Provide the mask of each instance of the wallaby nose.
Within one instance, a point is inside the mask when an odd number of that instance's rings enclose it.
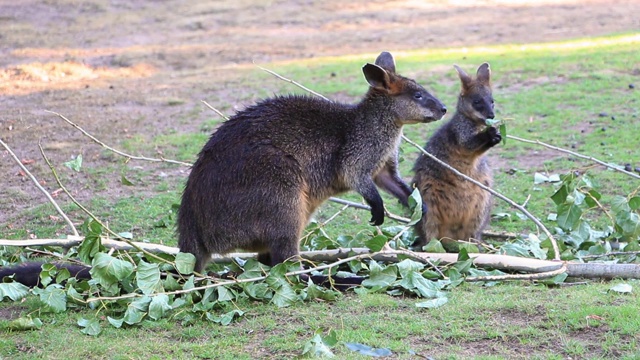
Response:
[[[443,114],[446,114],[447,110],[446,106],[442,106],[441,111]]]
[[[492,119],[496,118],[495,117],[495,116],[494,112],[490,112],[487,117],[487,118]]]

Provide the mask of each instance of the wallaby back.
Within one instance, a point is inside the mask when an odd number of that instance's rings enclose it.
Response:
[[[446,110],[443,104],[413,80],[398,75],[395,71],[395,62],[390,53],[382,52],[373,64],[366,64],[362,69],[370,88],[360,103],[348,105],[305,96],[280,96],[268,99],[237,113],[214,132],[200,153],[187,180],[178,214],[177,225],[180,251],[193,253],[197,259],[196,270],[201,272],[213,253],[223,254],[238,249],[259,252],[259,261],[275,264],[298,255],[298,242],[304,228],[317,207],[329,197],[350,190],[359,192],[372,209],[372,223],[379,226],[384,220],[383,202],[375,185],[392,194],[405,204],[412,189],[400,179],[397,170],[397,152],[402,125],[412,123],[427,123],[442,118]]]
[[[486,151],[501,141],[501,136],[495,127],[487,127],[485,120],[494,117],[494,105],[490,80],[490,68],[488,63],[484,63],[478,68],[475,80],[455,64],[462,86],[458,100],[456,112],[451,119],[436,131],[426,144],[425,150],[466,175],[488,186],[492,186],[493,176],[485,155]],[[414,245],[420,248],[433,238],[451,240],[481,240],[482,231],[489,222],[492,203],[491,194],[472,183],[463,179],[425,155],[420,155],[414,166],[414,185],[418,188],[429,211],[414,228],[418,237]]]

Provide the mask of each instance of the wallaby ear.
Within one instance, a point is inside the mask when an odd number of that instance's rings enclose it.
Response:
[[[473,80],[472,79],[465,71],[458,66],[454,64],[454,67],[458,73],[458,74],[463,86],[463,90],[469,88]]]
[[[396,68],[395,61],[391,53],[387,52],[382,52],[377,58],[375,62],[375,64],[381,67],[387,71],[390,72],[394,73],[396,72]]]
[[[385,69],[380,66],[368,63],[363,66],[363,71],[365,78],[371,87],[382,90],[388,90],[390,87],[390,79],[389,75]]]
[[[486,63],[481,64],[478,69],[477,72],[477,80],[480,82],[485,84],[489,84],[490,80],[491,72],[489,63],[484,62]]]

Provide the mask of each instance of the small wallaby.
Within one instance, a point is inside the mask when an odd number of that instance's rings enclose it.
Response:
[[[454,65],[463,86],[458,99],[456,112],[451,119],[438,129],[427,142],[425,150],[464,174],[490,187],[493,182],[493,176],[485,155],[486,151],[501,141],[501,136],[495,127],[486,125],[485,120],[494,118],[494,104],[490,79],[490,68],[488,63],[484,63],[478,68],[475,80],[459,67]],[[472,183],[463,179],[422,153],[415,163],[413,184],[418,188],[429,211],[414,227],[418,237],[413,246],[420,249],[432,239],[461,240],[476,240],[480,243],[482,231],[489,222],[492,203],[491,194]]]
[[[299,240],[303,230],[317,207],[331,196],[351,190],[357,191],[371,207],[371,225],[381,225],[384,219],[383,201],[375,185],[392,194],[405,205],[412,190],[398,175],[397,156],[402,127],[406,124],[425,123],[441,119],[447,108],[415,81],[396,74],[395,59],[389,52],[382,52],[373,64],[367,63],[362,69],[370,88],[359,104],[348,105],[306,96],[280,96],[264,100],[237,113],[214,132],[200,153],[187,180],[178,214],[179,250],[196,255],[196,271],[201,272],[213,253],[224,254],[236,249],[259,252],[259,261],[273,266],[299,254]]]

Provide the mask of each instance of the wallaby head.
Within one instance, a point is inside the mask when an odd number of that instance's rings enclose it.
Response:
[[[396,73],[394,57],[388,52],[382,52],[378,57],[374,64],[367,63],[363,68],[364,77],[371,86],[368,97],[386,96],[392,100],[391,107],[397,122],[401,125],[407,124],[432,122],[441,119],[445,114],[447,109],[440,101],[421,86],[411,79],[406,78]]]
[[[460,113],[468,118],[481,122],[484,122],[486,118],[492,119],[495,117],[494,110],[494,101],[492,96],[492,92],[490,80],[491,71],[488,63],[484,63],[478,68],[475,80],[471,76],[455,64],[454,66],[458,73],[462,86],[457,109]]]

